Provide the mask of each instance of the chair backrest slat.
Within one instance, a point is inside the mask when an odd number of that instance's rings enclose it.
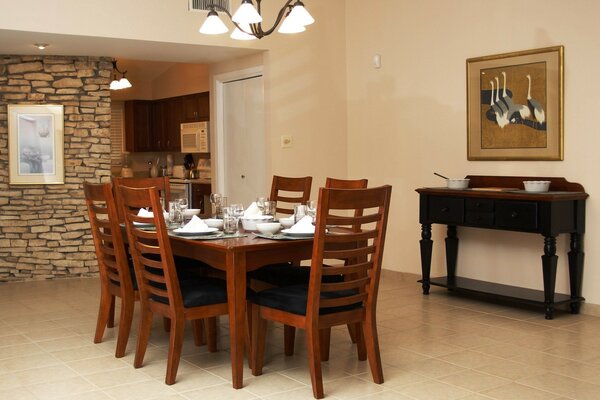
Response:
[[[294,214],[293,205],[304,204],[310,199],[312,180],[311,176],[303,177],[285,177],[274,175],[269,199],[277,202],[276,211],[278,214],[290,215]]]
[[[165,199],[164,207],[168,212],[168,203],[171,199],[171,195],[169,178],[165,176],[166,177],[146,178],[132,178],[114,177],[113,182],[115,189],[121,186],[125,186],[133,188],[142,188],[155,187],[158,189],[160,196]],[[124,221],[123,217],[122,206],[119,202],[120,200],[118,196],[114,196],[116,197],[120,221]]]
[[[319,310],[332,307],[351,306],[355,308],[375,307],[391,196],[391,186],[387,185],[381,187],[358,189],[340,189],[320,188],[315,227],[307,309],[307,317],[316,318],[321,314]],[[323,282],[322,275],[339,274],[344,275],[344,282],[338,283]],[[324,259],[329,265],[332,259],[344,261],[344,265],[324,266]],[[339,212],[353,214],[353,216],[340,218]],[[329,225],[338,225],[329,233]],[[323,299],[321,293],[332,293]],[[365,311],[375,312],[374,308]]]

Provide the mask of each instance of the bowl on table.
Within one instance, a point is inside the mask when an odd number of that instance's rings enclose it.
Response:
[[[294,218],[292,215],[291,217],[281,218],[279,220],[283,228],[287,229],[293,226],[295,222]]]
[[[525,191],[530,192],[547,192],[549,189],[551,181],[523,181]]]
[[[256,224],[256,226],[257,230],[262,234],[270,236],[278,232],[282,225],[278,222],[260,222]]]
[[[205,219],[204,221],[208,227],[212,227],[220,229],[224,228],[223,227],[223,219],[209,218],[210,219]]]
[[[270,222],[273,218],[272,216],[266,215],[258,215],[260,216],[247,217],[243,217],[241,218],[243,229],[246,231],[256,231],[257,229],[257,223],[268,222]]]
[[[466,189],[468,188],[470,179],[456,179],[451,178],[447,179],[447,188],[452,189]]]
[[[195,209],[191,208],[193,209],[186,209],[183,213],[184,220],[185,219],[190,219],[195,215],[199,215],[199,214],[201,210],[199,209]]]

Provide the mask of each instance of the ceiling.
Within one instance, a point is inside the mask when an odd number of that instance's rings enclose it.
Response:
[[[0,55],[38,55],[97,56],[113,57],[119,61],[118,66],[120,70],[127,70],[127,78],[132,82],[148,82],[168,69],[175,63],[187,63],[208,64],[226,61],[253,54],[262,50],[241,48],[136,40],[46,33],[42,32],[16,31],[0,29]],[[33,45],[36,43],[45,43],[49,46],[44,50],[39,50]]]

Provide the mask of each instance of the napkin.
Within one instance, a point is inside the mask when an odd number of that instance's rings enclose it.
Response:
[[[148,209],[142,208],[141,208],[138,213],[137,215],[141,217],[148,218],[152,218],[154,217],[153,212],[146,210]],[[168,213],[165,211],[163,211],[163,216],[165,220],[168,219]]]
[[[208,229],[208,225],[197,216],[193,215],[192,219],[186,224],[181,228],[177,231],[184,232],[200,232],[205,231]]]
[[[262,216],[262,213],[255,202],[252,202],[252,203],[244,212],[243,218],[253,218],[257,217]]]
[[[296,233],[314,233],[315,231],[315,227],[312,223],[312,217],[308,216],[304,216],[303,218],[287,230],[289,231],[287,232]]]

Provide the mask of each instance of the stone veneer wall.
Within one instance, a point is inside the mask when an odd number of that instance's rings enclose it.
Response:
[[[111,58],[95,57],[46,56],[10,56],[0,56],[0,281],[31,279],[43,279],[96,274],[98,270],[82,189],[84,181],[99,182],[110,179],[110,95],[109,86],[112,69]],[[65,185],[10,185],[8,171],[8,133],[7,104],[64,104],[64,153]]]

